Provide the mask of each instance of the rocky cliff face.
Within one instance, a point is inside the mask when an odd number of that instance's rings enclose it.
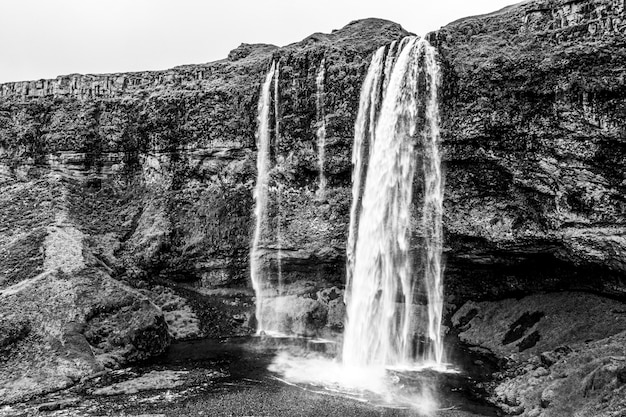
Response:
[[[459,279],[449,281],[451,293],[468,291],[471,296],[497,297],[507,294],[568,288],[592,290],[621,297],[625,296],[626,248],[626,123],[626,20],[623,1],[529,1],[489,15],[465,19],[448,25],[432,36],[440,51],[445,71],[442,100],[446,178],[446,218],[448,253],[448,275]]]
[[[316,272],[331,275],[331,281],[340,282],[343,271],[342,261],[349,194],[351,139],[361,82],[373,50],[407,34],[402,28],[389,22],[370,20],[353,23],[331,35],[315,34],[297,44],[280,49],[265,45],[242,45],[231,53],[228,60],[156,73],[122,74],[102,76],[72,76],[72,81],[57,80],[3,85],[0,115],[0,160],[6,177],[25,179],[52,171],[68,180],[81,179],[80,193],[88,191],[89,200],[107,199],[109,207],[111,193],[144,192],[132,205],[136,210],[123,220],[108,207],[103,211],[92,205],[89,218],[84,217],[86,197],[77,194],[75,213],[85,228],[96,228],[100,234],[119,233],[128,262],[122,268],[182,281],[193,281],[204,288],[246,286],[253,203],[251,191],[255,180],[255,138],[257,103],[260,84],[272,60],[281,62],[279,97],[280,149],[273,148],[273,205],[284,193],[282,212],[285,228],[283,247],[285,268],[297,275],[316,265]],[[326,64],[325,97],[328,160],[326,169],[330,184],[326,202],[313,198],[318,174],[315,132],[317,122],[315,77],[323,58]],[[271,259],[276,244],[275,235],[263,243]]]
[[[452,326],[463,341],[489,350],[508,365],[490,389],[491,399],[508,414],[529,416],[608,415],[623,413],[624,333],[623,303],[581,293],[550,293],[569,289],[599,293],[622,299],[625,295],[626,215],[626,15],[623,1],[528,1],[492,14],[459,20],[430,35],[440,52],[445,73],[442,98],[443,143],[446,169],[445,219],[447,252],[446,285],[452,304],[466,299],[485,300],[479,303],[467,302],[453,317]]]

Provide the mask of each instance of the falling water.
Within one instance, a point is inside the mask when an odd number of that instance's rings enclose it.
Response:
[[[279,185],[276,186],[277,198],[277,215],[276,238],[278,249],[277,263],[278,277],[278,289],[279,295],[282,295],[284,291],[284,284],[282,270],[282,234],[283,220],[281,208],[282,206],[282,191]],[[275,125],[275,157],[277,161],[280,154],[280,128],[279,105],[279,90],[280,68],[280,61],[276,65],[276,69],[274,79],[274,103]]]
[[[352,178],[352,200],[347,251],[347,277],[346,288],[350,288],[354,267],[354,260],[356,252],[356,244],[358,236],[358,228],[362,205],[362,192],[367,172],[369,157],[369,150],[375,138],[375,130],[376,116],[378,115],[382,98],[380,93],[381,89],[385,90],[388,83],[399,42],[393,41],[388,50],[384,47],[379,48],[373,57],[361,90],[359,109],[355,126],[355,133],[352,160],[353,167]],[[350,291],[345,291],[345,303],[349,304]]]
[[[326,135],[326,126],[324,110],[324,92],[325,70],[325,60],[323,59],[319,68],[316,79],[316,105],[318,125],[317,132],[318,163],[319,171],[319,177],[318,196],[323,199],[327,182],[324,169],[325,159]]]
[[[438,86],[440,82],[440,71],[436,59],[436,50],[425,41],[424,46],[424,68],[430,93],[426,106],[426,118],[428,122],[423,134],[424,152],[424,201],[422,213],[422,224],[424,233],[425,269],[424,280],[428,298],[428,334],[430,341],[425,360],[439,364],[443,363],[443,346],[441,328],[443,305],[443,291],[441,258],[443,243],[442,218],[443,210],[443,179],[441,169],[441,159],[439,149],[440,134],[439,125]]]
[[[428,349],[422,360],[440,363],[443,355],[440,330],[442,302],[441,275],[441,241],[442,183],[440,170],[437,89],[439,77],[434,49],[424,40],[408,37],[376,51],[363,84],[355,132],[353,159],[353,199],[347,253],[348,278],[346,296],[348,318],[344,335],[343,363],[352,366],[388,366],[409,365],[413,360],[415,324],[413,305],[415,283],[411,251],[412,231],[416,228],[411,216],[418,144],[423,146],[425,195],[422,215],[425,259],[424,285],[428,294]],[[419,111],[425,104],[425,119],[420,117]],[[420,77],[426,77],[427,84],[421,88]]]
[[[256,136],[257,154],[257,180],[254,192],[255,204],[255,229],[250,256],[250,269],[252,285],[255,291],[256,301],[257,334],[265,330],[265,323],[263,315],[264,300],[263,293],[263,275],[262,266],[259,259],[259,245],[263,228],[267,223],[268,189],[270,162],[270,117],[271,101],[270,86],[276,70],[276,66],[273,62],[262,86],[258,106],[258,115],[257,120],[258,124]]]

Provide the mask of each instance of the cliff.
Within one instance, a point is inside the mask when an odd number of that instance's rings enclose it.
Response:
[[[472,297],[482,294],[487,297],[528,293],[536,290],[585,289],[624,298],[626,263],[626,179],[623,167],[626,162],[626,48],[624,4],[620,1],[528,1],[489,15],[464,19],[446,26],[432,36],[440,51],[445,73],[442,98],[443,141],[446,171],[446,220],[448,251],[447,276],[459,277],[448,282],[452,286],[467,286]]]
[[[279,160],[282,190],[290,196],[284,200],[294,207],[283,207],[287,231],[284,249],[293,254],[296,270],[313,258],[332,263],[337,282],[344,270],[337,258],[342,257],[349,190],[351,140],[360,87],[373,50],[407,33],[391,22],[372,20],[355,22],[330,35],[318,34],[282,49],[264,45],[243,45],[231,53],[228,60],[163,72],[96,76],[72,76],[71,88],[64,89],[64,76],[56,80],[3,85],[0,115],[0,162],[7,177],[31,178],[52,171],[67,179],[81,179],[85,185],[96,184],[88,194],[96,200],[114,184],[127,190],[135,180],[149,193],[133,203],[138,206],[132,230],[125,230],[128,253],[138,255],[131,260],[132,266],[209,286],[246,286],[253,200],[251,190],[255,180],[255,137],[257,104],[260,84],[272,60],[281,61],[280,90],[280,149],[273,158]],[[311,195],[317,176],[315,75],[323,58],[327,64],[325,101],[329,160],[327,169],[333,191],[329,192],[330,204],[316,204]],[[76,207],[76,214],[85,229],[94,228],[102,233],[117,232],[122,225],[107,224],[117,217],[96,209],[89,220],[84,217],[84,207]],[[156,215],[161,217],[159,232],[144,237],[144,220],[154,225]],[[155,250],[145,254],[142,245]],[[325,224],[314,226],[313,218]],[[87,202],[79,196],[78,205]]]

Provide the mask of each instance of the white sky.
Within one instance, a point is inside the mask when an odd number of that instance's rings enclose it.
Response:
[[[213,0],[0,0],[0,82],[49,78],[72,73],[100,73],[166,69],[178,65],[208,62],[225,58],[229,52],[241,43],[269,43],[281,46],[298,41],[315,32],[329,32],[342,27],[353,20],[370,17],[384,18],[400,23],[406,30],[419,34],[434,30],[461,17],[487,13],[515,3],[520,0]]]

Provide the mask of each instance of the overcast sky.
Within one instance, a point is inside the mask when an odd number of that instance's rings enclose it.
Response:
[[[72,73],[101,73],[164,69],[183,64],[203,63],[225,58],[229,52],[241,43],[269,43],[281,46],[298,41],[315,32],[329,32],[342,27],[353,20],[370,17],[385,18],[399,23],[407,30],[419,34],[436,29],[461,17],[488,13],[519,1],[512,0],[237,0],[0,0],[0,82],[49,78]]]

